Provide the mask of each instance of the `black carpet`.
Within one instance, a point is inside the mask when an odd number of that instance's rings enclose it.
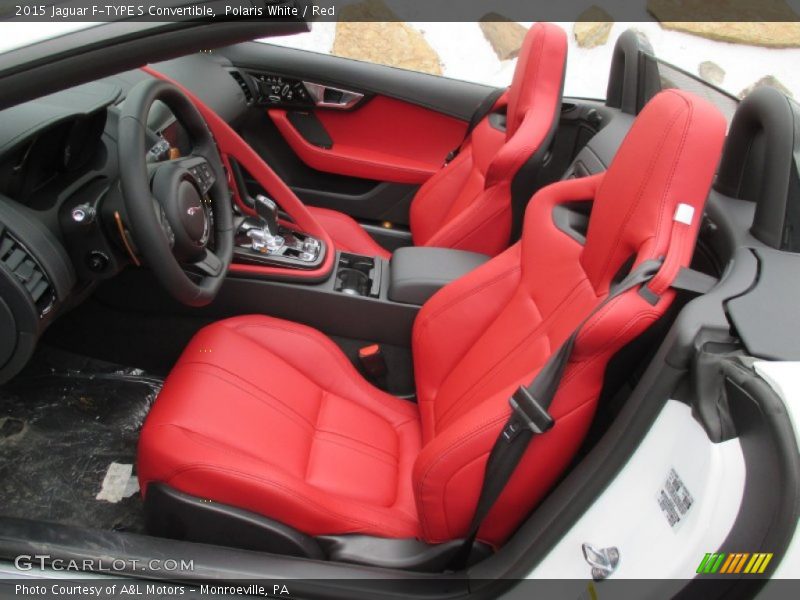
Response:
[[[163,382],[137,369],[130,369],[45,348],[12,383],[0,388],[0,512],[5,516],[49,521],[91,528],[142,532],[144,523],[142,504],[138,491],[116,503],[96,499],[111,463],[135,465],[136,446],[141,425]]]

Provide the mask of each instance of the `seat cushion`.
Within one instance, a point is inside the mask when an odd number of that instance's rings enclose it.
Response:
[[[382,247],[351,217],[341,212],[323,208],[309,206],[308,208],[312,215],[327,232],[332,239],[336,248],[341,251],[372,257],[391,258],[391,253]]]
[[[312,535],[358,533],[392,537],[418,537],[419,529],[410,474],[421,445],[420,420],[415,405],[384,393],[366,382],[334,343],[313,328],[262,316],[244,316],[218,322],[201,330],[189,344],[168,378],[144,425],[138,449],[138,475],[144,495],[150,482],[163,482],[184,493],[265,515]]]

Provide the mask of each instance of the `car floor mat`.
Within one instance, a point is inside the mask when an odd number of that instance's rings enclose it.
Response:
[[[51,349],[44,349],[38,352],[29,366],[9,384],[0,388],[0,510],[4,516],[48,521],[91,528],[144,532],[143,508],[134,471],[137,441],[142,424],[162,385],[162,379],[149,376],[139,369],[132,369]]]

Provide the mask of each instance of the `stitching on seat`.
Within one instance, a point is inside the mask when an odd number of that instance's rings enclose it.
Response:
[[[455,298],[426,317],[423,320],[418,318],[415,324],[412,335],[412,345],[416,346],[417,344],[421,343],[422,336],[426,334],[430,323],[433,318],[455,307],[462,302],[470,299],[474,296],[496,284],[501,282],[508,277],[522,271],[518,263],[517,265],[500,274],[476,288],[472,288],[462,295]],[[459,363],[469,351],[477,338],[477,337],[469,344],[465,345],[465,347],[458,357],[451,363],[455,365]],[[438,382],[432,392],[432,398],[438,395],[443,383],[453,369],[451,368]],[[504,307],[500,307],[494,317],[489,321],[488,325],[494,322],[502,311]],[[426,400],[420,397],[419,402],[429,402],[432,400]],[[516,290],[510,294],[512,295],[517,291]]]
[[[670,174],[666,183],[665,190],[661,198],[659,206],[658,218],[656,226],[656,232],[653,237],[657,237],[662,230],[664,218],[669,218],[672,223],[672,214],[667,215],[664,210],[667,199],[671,190],[678,164],[683,158],[683,150],[692,124],[694,112],[694,105],[688,102],[681,95],[673,94],[685,102],[688,108],[688,115],[686,124],[684,128],[678,148],[676,160],[672,162]]]
[[[597,352],[590,356],[574,362],[570,361],[570,363],[576,366],[566,372],[561,385],[566,385],[574,379],[598,357],[607,351],[614,344],[625,336],[629,330],[636,326],[639,322],[649,320],[656,321],[660,315],[654,311],[643,311],[634,316],[616,336],[601,347]]]
[[[575,301],[578,295],[578,291],[583,285],[586,280],[582,279],[570,290],[564,296],[557,306],[530,332],[514,346],[505,353],[497,357],[493,364],[484,374],[459,396],[455,398],[448,409],[436,419],[437,423],[446,419],[457,406],[477,396],[479,392],[488,384],[490,379],[500,370],[508,357],[517,352],[523,346],[529,343],[535,337],[540,335],[560,314],[563,308]],[[453,371],[451,370],[442,380],[439,389],[448,381]],[[525,294],[526,298],[532,302],[536,308],[537,312],[541,313],[537,304],[529,295]],[[533,371],[537,373],[544,363]],[[489,326],[497,321],[498,315]]]
[[[417,323],[417,329],[427,326],[431,319],[452,308],[458,304],[476,295],[495,284],[510,276],[522,270],[519,264],[514,265],[496,276],[477,287],[466,290],[466,292],[447,303],[441,306],[436,310]]]
[[[371,453],[366,450],[355,447],[344,442],[323,437],[319,441],[326,443],[332,444],[358,453],[383,463],[397,470],[398,464],[398,460],[389,460]],[[351,440],[353,439],[341,436],[345,440]]]
[[[366,394],[375,397],[383,406],[399,416],[406,419],[397,425],[398,426],[414,420],[389,404],[384,402],[381,396],[385,393],[370,385],[365,380],[352,376],[357,375],[352,364],[345,359],[343,355],[339,356],[320,340],[310,334],[294,329],[281,327],[266,323],[259,324],[241,325],[230,326],[232,330],[239,332],[245,329],[269,329],[282,331],[305,338],[323,349],[336,362],[344,367],[344,371],[350,380]],[[268,347],[264,346],[248,336],[244,336],[251,342],[254,343],[292,368],[322,389],[327,389],[313,377],[296,365],[285,360]],[[352,398],[345,398],[354,402],[364,409],[385,420],[382,414],[377,413],[364,404]]]
[[[504,214],[508,210],[508,206],[500,206],[494,211],[489,213],[483,221],[473,223],[469,223],[468,217],[470,209],[474,212],[479,210],[478,205],[482,206],[490,203],[484,199],[485,192],[480,192],[472,202],[463,210],[443,225],[439,232],[436,235],[445,239],[447,234],[454,238],[459,232],[459,229],[465,229],[462,235],[452,240],[449,245],[456,247],[474,234],[479,231],[488,223]],[[442,240],[438,240],[437,243],[443,244]],[[448,227],[452,231],[446,231]],[[433,243],[429,239],[428,244]]]
[[[231,454],[235,454],[240,455],[278,469],[291,476],[296,476],[284,468],[278,463],[269,462],[260,456],[246,451],[233,445],[209,436],[201,432],[173,423],[160,423],[154,428],[159,429],[172,428],[189,437],[196,443],[206,445],[217,450],[222,450]]]
[[[508,416],[504,414],[483,423],[475,427],[458,438],[457,442],[448,447],[440,454],[431,461],[422,477],[420,477],[415,486],[415,495],[418,499],[422,498],[422,491],[431,472],[451,454],[475,437],[488,430],[489,430],[506,421]],[[428,528],[425,515],[425,511],[419,510],[419,516],[423,529],[427,532]]]
[[[263,398],[239,385],[234,381],[214,373],[196,368],[199,366],[215,369],[232,376],[236,379],[249,385],[273,400],[286,409],[288,409],[289,413],[281,411],[283,415],[292,418],[291,415],[295,415],[303,422],[301,423],[313,431],[313,424],[294,408],[282,400],[271,394],[259,386],[240,376],[218,365],[204,362],[184,361],[175,366],[174,370],[183,369],[191,370],[191,367],[195,367],[195,371],[218,379],[227,383],[249,395],[261,403],[266,405],[272,408],[276,408],[274,404],[267,404]]]
[[[215,471],[224,474],[238,476],[245,479],[268,485],[281,491],[312,507],[322,513],[353,524],[357,526],[368,526],[386,531],[386,524],[364,519],[355,518],[330,509],[299,493],[294,489],[272,479],[256,476],[233,469],[200,462],[185,465],[171,472],[166,479],[166,483],[170,483],[177,476],[191,471],[204,470]],[[394,527],[394,533],[404,535],[408,532]],[[410,518],[406,524],[417,525],[415,521]],[[357,502],[364,506],[370,506],[363,503]],[[405,520],[394,517],[398,521]]]
[[[343,446],[348,447],[347,442],[351,442],[356,445],[365,447],[362,451],[356,447],[352,447],[353,450],[368,454],[368,451],[371,450],[384,456],[392,462],[390,463],[395,465],[398,463],[397,456],[372,444],[370,444],[365,441],[345,435],[339,432],[325,429],[316,429],[317,433],[321,433],[341,439],[341,441],[327,440],[331,443],[336,443]],[[387,459],[379,459],[384,461]]]
[[[464,470],[471,467],[475,462],[488,459],[490,451],[481,454],[473,459],[462,465],[450,475],[442,487],[443,488],[443,492],[440,497],[441,498],[440,503],[444,505],[444,500],[447,496],[446,488],[450,485],[450,482]],[[443,509],[442,514],[444,519],[445,529],[448,533],[448,537],[453,537],[453,529],[450,522],[450,516],[449,511]]]
[[[308,472],[310,467],[312,454],[316,440],[316,436],[320,415],[322,412],[327,396],[327,391],[321,388],[320,389],[320,396],[314,421],[312,433],[307,455],[305,467],[303,471],[303,480],[308,481]]]

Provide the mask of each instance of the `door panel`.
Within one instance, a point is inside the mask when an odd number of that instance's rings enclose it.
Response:
[[[239,127],[240,133],[307,204],[340,210],[363,221],[389,221],[401,225],[408,224],[408,207],[416,188],[440,168],[447,154],[462,141],[469,119],[477,106],[493,88],[476,84],[310,52],[252,42],[226,48],[218,52],[230,60],[252,92],[254,111]],[[314,83],[362,94],[363,98],[346,107],[315,106],[313,93],[297,94],[301,82],[309,93]],[[294,91],[291,98],[279,97],[263,82],[274,83],[277,76]]]
[[[314,110],[315,116],[328,135],[330,147],[319,146],[306,138],[289,118],[291,113],[283,109],[269,109],[269,115],[295,153],[308,165],[318,170],[343,175],[389,182],[421,184],[441,167],[446,155],[463,140],[467,123],[410,103],[383,96],[376,96],[349,110],[319,108]]]

